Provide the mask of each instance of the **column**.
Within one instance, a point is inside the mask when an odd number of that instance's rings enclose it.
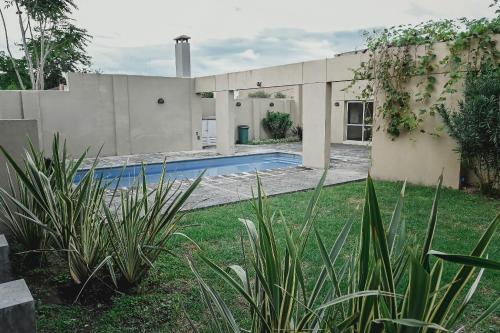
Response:
[[[235,130],[234,107],[234,91],[218,91],[215,93],[216,101],[216,121],[217,131],[216,129],[217,136],[216,140],[217,152],[224,155],[230,155],[235,153],[235,143],[234,136]]]
[[[303,165],[307,167],[324,169],[329,167],[330,163],[331,102],[331,83],[312,83],[310,84],[304,84],[302,88],[302,104],[303,138]]]

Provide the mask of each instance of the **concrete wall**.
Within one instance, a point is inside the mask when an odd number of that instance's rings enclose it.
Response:
[[[292,86],[303,86],[309,85],[307,93],[308,97],[306,102],[304,97],[305,93],[301,92],[301,107],[304,126],[304,139],[303,152],[311,161],[310,166],[323,164],[323,136],[328,135],[330,142],[339,143],[344,141],[346,101],[359,100],[358,95],[366,82],[359,82],[357,86],[345,91],[352,78],[352,69],[358,68],[360,64],[368,59],[368,55],[362,51],[348,53],[332,58],[247,71],[208,76],[196,79],[195,86],[196,91],[253,90],[270,90]],[[459,184],[460,158],[454,151],[455,143],[445,131],[439,137],[421,133],[415,133],[411,135],[404,135],[394,140],[381,129],[377,130],[380,125],[384,125],[385,121],[375,118],[372,148],[372,175],[377,179],[400,180],[407,179],[411,182],[427,185],[434,185],[438,176],[443,168],[445,174],[444,185],[457,188]],[[441,87],[444,83],[444,74],[450,70],[439,63],[449,52],[445,43],[434,44],[434,51],[437,55],[435,75],[438,79],[434,96],[439,96]],[[438,116],[429,116],[423,124],[423,129],[430,133],[443,124]],[[317,125],[325,121],[330,124],[326,128],[321,127],[321,133],[308,136],[308,131],[315,131]],[[419,55],[425,54],[425,47],[418,47],[411,51],[416,62]],[[375,110],[383,100],[383,96],[375,96],[374,103]],[[322,83],[330,83],[331,94],[324,91]],[[415,79],[410,88],[417,89],[418,79]],[[447,104],[453,107],[457,101],[449,100]],[[417,113],[421,106],[414,105],[414,109]],[[323,107],[329,108],[327,113],[321,111]],[[328,103],[323,97],[331,95]],[[313,160],[313,156],[320,156],[317,160]],[[498,34],[494,39],[499,40]]]
[[[460,157],[454,150],[456,143],[445,131],[438,136],[430,135],[443,125],[440,115],[427,116],[421,126],[426,133],[415,131],[415,133],[402,133],[398,138],[392,139],[384,130],[385,122],[380,115],[374,118],[374,129],[381,125],[380,130],[373,130],[372,149],[372,164],[371,173],[375,179],[392,180],[401,180],[408,179],[409,182],[426,185],[435,185],[442,171],[444,175],[443,184],[448,187],[458,188],[460,184]],[[447,80],[445,74],[436,74],[436,87],[442,87]],[[448,99],[447,103],[452,109],[456,107],[461,94],[457,94]],[[375,107],[382,101],[384,97],[380,96],[375,99]],[[421,107],[413,100],[414,109],[416,113]],[[435,101],[439,96],[439,92],[434,92],[433,97]],[[412,83],[413,88],[417,83],[418,79],[414,79]]]
[[[69,91],[0,91],[0,119],[19,118],[38,120],[39,138],[42,147],[45,151],[49,150],[53,134],[58,131],[67,141],[69,151],[77,155],[90,146],[90,156],[94,156],[102,145],[102,156],[168,151],[201,149],[201,121],[202,115],[201,98],[194,93],[194,80],[185,78],[148,77],[138,76],[86,74],[70,73],[68,79]],[[158,104],[158,98],[164,98],[164,104]]]
[[[25,156],[25,148],[29,138],[35,147],[39,147],[37,127],[37,120],[0,120],[0,144],[14,159],[17,163],[21,163]],[[9,185],[7,166],[7,161],[4,157],[3,153],[0,153],[0,187],[7,189]],[[2,230],[0,222],[0,234],[6,231]],[[13,177],[14,175],[12,168],[9,168]]]

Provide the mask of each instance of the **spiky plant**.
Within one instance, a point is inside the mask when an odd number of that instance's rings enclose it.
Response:
[[[0,194],[0,223],[5,225],[16,242],[22,246],[23,251],[30,252],[35,255],[40,250],[46,248],[47,235],[44,229],[40,226],[34,223],[29,219],[24,216],[23,211],[10,203],[12,197],[40,217],[41,220],[45,220],[43,210],[37,203],[28,189],[16,174],[12,174],[8,171],[9,185],[4,191],[8,191],[8,195]],[[37,151],[30,140],[28,140],[28,152],[37,168],[46,176],[50,176],[51,170],[50,166],[46,163],[42,153]]]
[[[494,234],[500,220],[498,216],[494,219],[469,255],[455,255],[432,251],[432,242],[437,223],[437,209],[442,177],[440,177],[429,220],[427,234],[421,247],[407,241],[405,222],[402,213],[405,184],[386,230],[382,220],[372,179],[368,175],[358,249],[338,270],[337,259],[344,246],[353,222],[347,222],[329,251],[319,233],[314,226],[314,211],[324,179],[324,175],[312,197],[305,215],[303,227],[299,235],[295,236],[287,226],[281,214],[271,213],[258,181],[258,196],[252,200],[257,224],[247,220],[241,220],[247,230],[251,251],[251,257],[244,250],[245,268],[234,264],[226,271],[204,255],[203,251],[198,251],[199,257],[247,302],[252,326],[242,329],[230,309],[215,289],[206,282],[193,262],[189,261],[190,266],[200,285],[202,299],[210,314],[212,330],[219,332],[384,332],[392,333],[419,332],[436,332],[454,328],[477,288],[484,269],[500,269],[500,264],[484,257],[486,249]],[[312,230],[314,234],[324,265],[311,291],[305,285],[306,273],[303,269],[303,249]],[[462,265],[452,281],[444,281],[442,275],[444,260]],[[274,231],[278,218],[285,231],[285,248],[279,248]],[[499,305],[497,300],[472,326],[482,320]],[[474,279],[465,297],[461,292]],[[473,277],[478,266],[481,270]]]
[[[47,239],[45,246],[42,250],[54,250],[67,260],[70,275],[75,283],[80,284],[86,281],[92,273],[103,261],[107,252],[107,238],[103,230],[102,220],[104,216],[102,206],[105,190],[100,180],[96,180],[94,176],[95,163],[79,182],[75,184],[76,174],[86,155],[86,151],[76,160],[69,159],[65,141],[61,148],[59,136],[55,135],[53,140],[50,167],[50,172],[47,172],[45,162],[41,163],[43,156],[32,149],[26,152],[24,168],[13,159],[4,149],[0,147],[11,167],[15,171],[19,186],[22,192],[30,200],[19,199],[14,192],[2,191],[2,206],[6,212],[9,204],[14,206],[16,214],[9,214],[13,223],[31,222],[34,229],[45,232]]]
[[[110,247],[114,265],[123,280],[118,284],[122,287],[132,286],[139,282],[163,251],[167,251],[167,245],[172,236],[176,234],[179,227],[179,222],[183,216],[181,209],[191,194],[201,181],[203,173],[183,191],[174,181],[169,181],[166,177],[166,168],[164,163],[158,185],[152,190],[148,189],[144,167],[139,177],[137,185],[120,193],[119,203],[116,207],[105,205],[104,209],[110,237]]]

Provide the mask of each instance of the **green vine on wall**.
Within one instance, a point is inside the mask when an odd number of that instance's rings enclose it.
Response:
[[[496,17],[491,19],[484,18],[471,20],[467,19],[431,21],[412,26],[404,25],[381,30],[375,30],[365,34],[367,44],[368,60],[362,63],[360,67],[354,70],[354,77],[347,89],[351,88],[358,82],[366,80],[367,84],[361,91],[360,99],[368,99],[380,94],[384,97],[382,102],[377,108],[377,112],[385,121],[385,131],[394,138],[398,137],[402,132],[425,131],[420,127],[426,115],[435,115],[436,108],[446,100],[447,96],[457,92],[456,86],[462,79],[468,67],[479,68],[482,63],[490,62],[498,66],[499,53],[493,36],[500,33],[500,12],[496,8]],[[438,90],[436,74],[441,66],[446,68],[446,82],[437,98],[432,98]],[[445,42],[449,53],[438,61],[434,46],[438,42]],[[420,54],[414,56],[417,46]],[[415,81],[417,89],[411,89]],[[497,6],[496,0],[492,6]]]

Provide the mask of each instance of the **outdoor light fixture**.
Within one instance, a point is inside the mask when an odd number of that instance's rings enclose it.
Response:
[[[241,106],[241,102],[236,102],[236,106],[239,107]]]
[[[262,82],[260,81],[258,81],[257,84],[258,87],[261,87],[262,86]]]
[[[334,105],[335,107],[339,107],[340,105],[340,103],[339,102],[335,102]]]
[[[270,107],[274,107],[274,103],[272,101],[269,105]]]
[[[160,104],[160,105],[165,103],[165,100],[162,98],[158,98],[157,103]]]

